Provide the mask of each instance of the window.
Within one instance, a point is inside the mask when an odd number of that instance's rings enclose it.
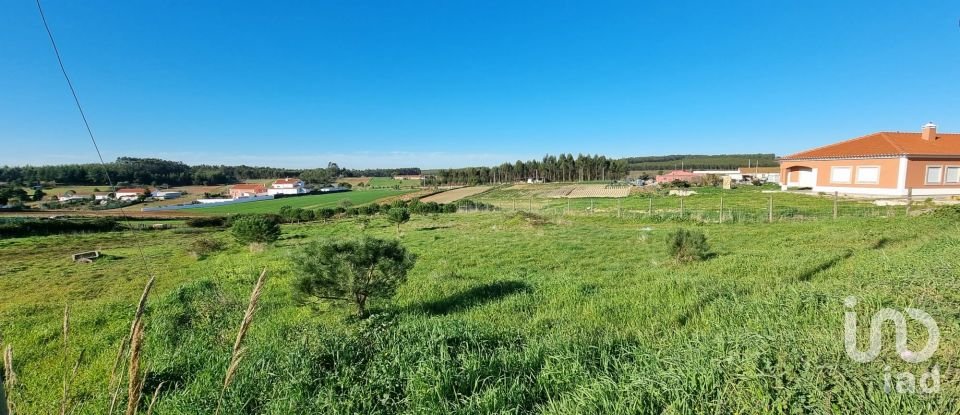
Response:
[[[960,167],[956,166],[950,166],[946,168],[945,183],[960,183]]]
[[[879,172],[880,168],[873,166],[861,166],[857,167],[856,182],[860,184],[875,184],[879,183]]]
[[[851,167],[832,167],[830,179],[831,183],[851,183]]]
[[[941,182],[942,166],[928,166],[926,172],[926,184],[940,184]]]

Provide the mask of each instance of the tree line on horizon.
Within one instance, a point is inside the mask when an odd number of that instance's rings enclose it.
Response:
[[[395,175],[416,175],[421,173],[420,168],[370,169],[348,169],[339,167],[336,163],[328,163],[327,168],[301,169],[289,169],[268,167],[213,165],[199,165],[191,166],[181,162],[150,158],[120,157],[114,162],[103,165],[97,163],[36,166],[0,166],[0,182],[15,183],[26,185],[33,185],[43,183],[53,183],[69,185],[104,185],[107,181],[104,171],[108,172],[113,182],[156,186],[161,185],[179,186],[188,185],[219,185],[237,183],[248,180],[287,177],[298,177],[309,182],[319,184],[327,183],[338,177],[391,177]]]
[[[611,159],[601,155],[584,155],[560,154],[559,156],[547,155],[540,160],[517,161],[513,163],[505,163],[491,167],[472,167],[453,169],[441,169],[434,171],[432,176],[426,180],[428,184],[446,185],[450,184],[463,185],[472,185],[524,181],[529,179],[553,182],[593,181],[602,180],[621,180],[629,173],[627,162],[623,159]]]

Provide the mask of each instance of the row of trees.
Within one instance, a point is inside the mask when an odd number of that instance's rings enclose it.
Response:
[[[684,168],[705,170],[718,169],[734,169],[745,166],[775,167],[779,165],[774,154],[770,153],[759,153],[757,154],[695,155],[675,155],[659,156],[629,157],[624,159],[628,165],[630,170],[643,170],[652,171],[661,170],[665,171]]]
[[[469,185],[523,181],[530,179],[557,182],[608,180],[618,180],[624,178],[629,172],[627,164],[624,160],[610,159],[601,155],[586,155],[580,154],[575,157],[571,154],[560,154],[559,156],[547,155],[540,160],[517,161],[513,163],[504,163],[498,166],[490,167],[475,167],[456,169],[444,169],[437,171],[427,184],[434,185],[444,185],[448,184]]]
[[[164,184],[173,186],[192,185],[218,185],[235,183],[253,179],[268,179],[282,177],[299,177],[313,184],[326,184],[338,177],[374,176],[385,177],[401,174],[420,174],[420,169],[414,168],[353,170],[339,167],[336,163],[328,163],[327,168],[303,169],[289,169],[266,167],[211,165],[202,165],[190,166],[181,162],[150,158],[120,157],[114,162],[103,165],[94,163],[40,166],[0,166],[0,182],[17,183],[27,185],[42,183],[53,183],[69,185],[101,185],[107,183],[105,169],[115,183],[132,183],[155,186]]]

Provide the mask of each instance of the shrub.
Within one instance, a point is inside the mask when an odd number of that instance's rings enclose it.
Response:
[[[388,219],[391,223],[395,223],[397,226],[397,231],[399,234],[401,224],[406,223],[410,218],[410,212],[405,208],[393,208],[388,211]]]
[[[278,239],[280,235],[281,231],[278,223],[267,216],[263,215],[249,215],[234,220],[231,226],[231,230],[235,238],[242,243],[269,243]]]
[[[277,214],[267,213],[258,213],[256,214],[237,214],[228,216],[226,221],[226,225],[231,227],[238,221],[242,219],[249,218],[257,218],[265,220],[273,223],[278,225],[284,222],[281,216]]]
[[[118,230],[119,226],[118,222],[112,218],[99,218],[91,220],[40,220],[30,219],[21,221],[5,222],[0,223],[0,237],[15,237],[38,236],[58,234],[89,232],[105,232]]]
[[[210,238],[198,238],[191,242],[189,252],[198,259],[219,251],[223,250],[223,243],[218,240]]]
[[[680,228],[669,234],[667,238],[668,251],[672,257],[679,262],[686,262],[697,261],[705,259],[710,255],[708,242],[704,233],[698,230],[691,230]]]
[[[317,242],[307,245],[298,253],[293,263],[297,278],[295,288],[298,295],[317,298],[353,302],[358,316],[367,317],[366,301],[371,297],[392,297],[399,285],[406,281],[407,271],[413,267],[416,259],[415,255],[409,252],[397,241],[364,237],[356,240],[340,240]]]
[[[214,216],[212,217],[203,217],[191,218],[186,221],[187,226],[196,228],[211,227],[222,227],[226,222],[226,218],[222,217]]]

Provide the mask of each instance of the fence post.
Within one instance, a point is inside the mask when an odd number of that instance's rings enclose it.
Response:
[[[653,195],[651,195],[651,196],[649,199],[648,212],[648,216],[652,216],[653,210]]]
[[[720,198],[719,223],[721,223],[722,224],[724,220],[723,201],[723,197],[721,194]]]
[[[594,201],[591,197],[590,202],[590,214],[592,215],[594,212]]]
[[[773,195],[769,196],[768,205],[768,223],[772,223],[773,221]]]
[[[570,206],[570,200],[571,199],[567,198],[566,211],[564,213],[565,215],[569,214]]]
[[[680,201],[680,218],[683,218],[684,214],[684,206],[683,199],[681,196]]]
[[[617,216],[618,218],[622,218],[621,203],[621,201],[618,197],[617,202]]]
[[[838,217],[838,191],[834,191],[833,215],[833,219],[837,219]]]
[[[907,197],[906,214],[906,216],[909,216],[911,212],[913,203],[912,192],[912,188],[908,188]]]

